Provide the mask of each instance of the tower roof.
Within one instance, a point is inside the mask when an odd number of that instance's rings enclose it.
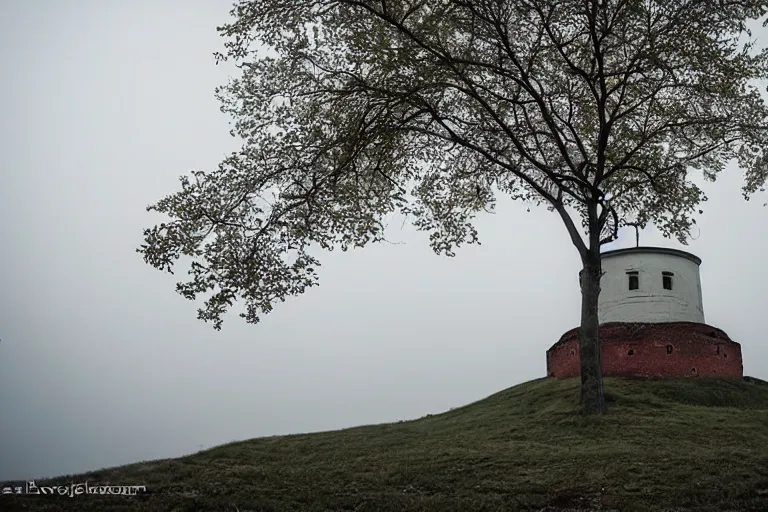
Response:
[[[611,250],[601,253],[601,258],[607,258],[620,255],[643,254],[653,253],[658,254],[665,254],[679,257],[693,261],[696,265],[700,265],[702,261],[698,256],[688,252],[676,249],[660,247],[649,247],[635,247]]]

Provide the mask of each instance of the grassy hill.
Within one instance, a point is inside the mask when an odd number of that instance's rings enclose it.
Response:
[[[611,407],[606,417],[590,418],[578,414],[578,380],[539,379],[507,389],[471,405],[416,420],[319,433],[254,439],[225,445],[182,458],[153,461],[49,480],[37,485],[63,484],[88,480],[90,484],[147,485],[147,493],[134,497],[110,496],[0,496],[0,510],[143,511],[394,511],[609,510],[634,511],[680,510],[713,511],[768,511],[768,383],[759,380],[727,381],[688,379],[661,381],[605,379]]]

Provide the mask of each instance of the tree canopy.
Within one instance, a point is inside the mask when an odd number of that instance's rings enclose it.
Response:
[[[500,194],[545,205],[560,215],[583,261],[617,236],[618,229],[630,220],[641,227],[652,221],[664,234],[685,243],[704,194],[690,178],[695,171],[712,180],[734,158],[747,175],[744,192],[747,196],[762,188],[768,175],[768,110],[756,82],[768,78],[768,50],[756,51],[747,23],[768,13],[768,1],[628,0],[240,0],[232,10],[233,20],[218,29],[226,39],[226,52],[218,57],[236,62],[240,74],[217,91],[223,110],[235,120],[233,135],[242,139],[242,148],[222,161],[216,170],[181,177],[181,189],[149,207],[171,219],[145,231],[145,242],[138,250],[150,265],[169,272],[180,256],[190,257],[189,279],[176,286],[187,299],[209,296],[198,317],[221,328],[222,316],[238,298],[245,302],[244,320],[255,323],[277,303],[317,283],[317,248],[344,250],[383,240],[388,215],[399,211],[428,233],[435,253],[452,256],[457,246],[478,241],[473,219],[482,210],[491,210]]]

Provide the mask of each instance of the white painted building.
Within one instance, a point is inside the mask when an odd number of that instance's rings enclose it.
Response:
[[[601,291],[599,299],[599,323],[616,322],[669,322],[684,321],[704,323],[702,296],[699,268],[701,261],[697,256],[680,250],[655,247],[637,247],[603,252],[602,257],[602,268],[604,273],[601,280]]]

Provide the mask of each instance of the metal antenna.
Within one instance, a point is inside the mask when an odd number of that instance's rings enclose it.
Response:
[[[634,227],[636,232],[636,247],[639,247],[639,228],[638,223],[634,222],[627,222],[626,225]]]

